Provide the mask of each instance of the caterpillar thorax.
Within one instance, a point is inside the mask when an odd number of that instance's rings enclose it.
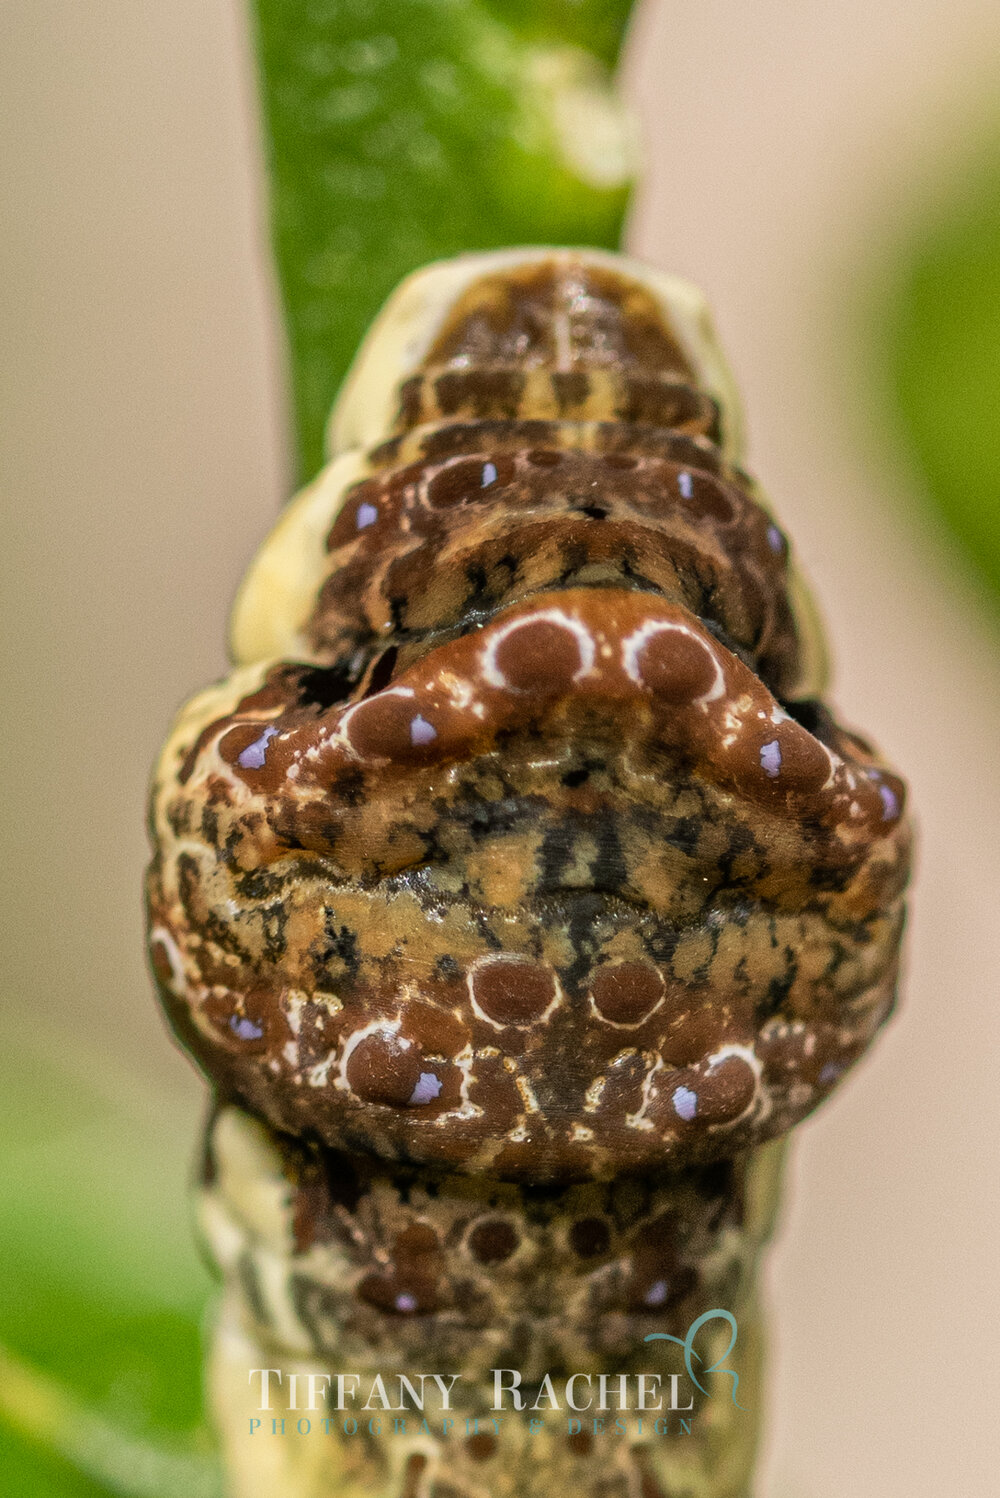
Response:
[[[541,1180],[706,1161],[784,1131],[819,1100],[870,1039],[892,1004],[907,844],[900,783],[810,695],[786,542],[736,459],[734,420],[724,372],[693,294],[628,262],[582,252],[521,252],[430,269],[399,291],[364,346],[331,425],[336,460],[280,521],[245,582],[235,616],[236,673],[191,705],[164,753],[155,808],[159,847],[149,883],[154,949],[164,1002],[180,1035],[224,1089],[281,1129],[383,1156]]]

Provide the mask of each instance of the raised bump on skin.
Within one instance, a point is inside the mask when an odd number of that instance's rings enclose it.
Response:
[[[493,632],[480,658],[483,680],[502,690],[538,692],[567,690],[591,671],[595,657],[595,642],[590,632],[578,621],[555,607],[526,614]]]
[[[725,689],[724,673],[716,655],[708,640],[698,638],[688,626],[670,621],[648,620],[622,642],[622,662],[627,675],[637,684],[674,701],[706,703],[721,697]],[[655,643],[661,640],[669,648],[654,655]]]
[[[473,965],[467,978],[470,1001],[474,1012],[495,1029],[526,1028],[546,1023],[561,998],[561,987],[555,973],[542,965],[516,955],[504,954],[483,958]]]

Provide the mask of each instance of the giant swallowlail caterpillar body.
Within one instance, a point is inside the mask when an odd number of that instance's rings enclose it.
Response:
[[[758,1399],[757,1261],[771,1224],[781,1137],[822,1099],[869,1043],[893,1005],[909,844],[901,782],[818,701],[820,661],[785,540],[740,462],[737,404],[698,294],[629,260],[591,252],[526,250],[435,265],[403,283],[364,344],[331,421],[332,464],[287,510],[253,564],[235,606],[232,675],[185,708],[162,755],[152,802],[155,850],[148,886],[151,953],[166,1013],[217,1091],[200,1190],[201,1229],[226,1287],[212,1361],[212,1392],[237,1498],[544,1498],[569,1486],[588,1498],[738,1498],[749,1491]],[[581,1373],[575,1393],[645,1370],[684,1371],[651,1332],[678,1338],[713,1308],[736,1318],[739,1402],[728,1377],[703,1372],[727,1353],[728,1324],[707,1321],[696,1351],[706,1386],[678,1439],[593,1402],[575,1426],[543,1399],[544,1429],[509,1413],[494,1426],[492,1368],[518,1370],[524,1392]],[[296,1435],[306,1397],[288,1400],[288,1373],[408,1376],[461,1373],[450,1434],[432,1400],[395,1431],[351,1430],[330,1402]],[[260,1431],[258,1368],[284,1370]],[[268,1425],[299,1404],[283,1438]]]

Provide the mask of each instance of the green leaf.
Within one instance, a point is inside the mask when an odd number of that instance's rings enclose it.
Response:
[[[0,1468],[9,1492],[21,1498],[111,1498],[111,1490],[82,1473],[49,1448],[47,1443],[41,1444],[21,1436],[0,1422]]]
[[[220,1498],[221,1484],[219,1469],[208,1453],[192,1445],[149,1440],[104,1417],[55,1381],[0,1349],[0,1414],[16,1434],[43,1445],[49,1475],[69,1493],[106,1493],[128,1498]],[[9,1454],[14,1463],[20,1462],[31,1492],[37,1476],[24,1442],[11,1441]],[[51,1461],[54,1454],[69,1463],[69,1472]]]
[[[337,388],[374,312],[404,274],[429,261],[461,252],[529,243],[577,243],[613,247],[619,242],[629,185],[628,131],[607,72],[620,46],[629,8],[618,0],[396,0],[256,0],[261,78],[270,166],[274,240],[285,305],[302,472],[307,477],[323,462],[323,430]]]
[[[900,267],[884,317],[889,387],[902,433],[923,479],[935,513],[965,555],[995,606],[1000,606],[1000,140],[964,171],[959,169],[900,253]]]
[[[202,1323],[210,1282],[192,1243],[187,1187],[200,1119],[109,1071],[107,1062],[77,1050],[74,1065],[61,1061],[67,1049],[53,1037],[36,1036],[35,1047],[5,1026],[0,1041],[4,1056],[16,1052],[20,1062],[0,1088],[0,1256],[4,1285],[0,1298],[0,1418],[3,1470],[22,1472],[11,1492],[152,1494],[209,1492],[215,1479],[201,1398]]]
[[[608,67],[613,68],[618,59],[632,6],[632,0],[489,0],[487,7],[523,41],[580,46],[589,51]]]

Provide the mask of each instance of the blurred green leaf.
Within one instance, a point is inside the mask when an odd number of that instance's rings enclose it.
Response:
[[[922,475],[934,509],[990,591],[994,604],[1000,606],[1000,145],[968,171],[959,174],[902,253],[900,269],[886,315],[889,381],[904,436]]]
[[[334,395],[366,327],[383,300],[404,275],[426,262],[465,251],[531,243],[575,243],[616,247],[628,198],[629,156],[605,143],[628,140],[607,70],[616,59],[629,12],[624,0],[319,0],[256,0],[260,64],[270,166],[274,239],[291,348],[291,369],[303,476],[310,476],[323,462],[323,432]]]
[[[109,1493],[157,1498],[213,1491],[214,1467],[203,1423],[201,1389],[201,1325],[210,1282],[193,1246],[186,1188],[199,1120],[177,1115],[170,1102],[104,1073],[101,1059],[80,1057],[81,1071],[60,1062],[65,1049],[54,1036],[36,1046],[5,1031],[0,1037],[3,1053],[19,1057],[0,1091],[0,1261],[3,1267],[0,1324],[0,1459],[3,1471],[20,1473],[11,1493],[84,1494]]]
[[[22,1498],[111,1498],[111,1490],[81,1473],[57,1454],[34,1441],[21,1437],[7,1426],[0,1424],[0,1467],[8,1492]]]
[[[220,1498],[222,1486],[218,1465],[207,1450],[192,1443],[145,1438],[87,1405],[59,1383],[0,1349],[0,1411],[13,1432],[27,1438],[27,1442],[11,1440],[9,1452],[1,1453],[21,1465],[24,1483],[15,1491],[74,1494],[103,1493],[128,1498]],[[42,1467],[32,1460],[31,1441],[43,1445]],[[52,1461],[53,1456],[64,1458],[69,1470]],[[10,1467],[4,1462],[9,1482]]]
[[[619,57],[623,38],[633,6],[633,0],[487,0],[487,8],[502,22],[510,27],[521,40],[579,46],[592,53],[607,67],[613,68]]]

